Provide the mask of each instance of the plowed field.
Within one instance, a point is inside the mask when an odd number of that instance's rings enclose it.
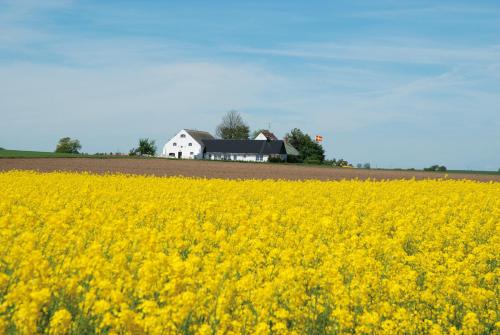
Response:
[[[25,170],[35,170],[43,172],[54,171],[75,171],[80,172],[141,174],[160,176],[180,176],[233,179],[286,179],[291,180],[310,179],[329,180],[352,179],[375,179],[379,180],[386,179],[437,179],[446,177],[452,179],[469,179],[481,181],[500,181],[500,175],[457,173],[440,173],[417,171],[372,170],[345,168],[336,168],[313,166],[277,164],[222,162],[198,161],[158,159],[138,159],[118,158],[106,159],[84,158],[43,158],[11,159],[5,158],[0,160],[0,171],[16,169]]]

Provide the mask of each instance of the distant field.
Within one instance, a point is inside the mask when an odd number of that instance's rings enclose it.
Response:
[[[95,156],[95,158],[84,157],[80,158],[0,158],[0,171],[15,170],[34,170],[43,172],[60,171],[89,172],[101,174],[108,173],[119,173],[164,176],[180,176],[205,178],[240,179],[276,179],[299,180],[311,179],[324,180],[360,179],[386,180],[393,179],[438,179],[442,178],[455,179],[468,179],[482,181],[500,181],[500,174],[430,172],[424,171],[336,168],[321,166],[294,164],[275,164],[180,160],[175,160],[158,158],[148,159],[138,159],[123,157],[119,159]]]
[[[447,172],[454,173],[466,173],[481,174],[500,175],[500,171],[489,171],[471,170],[450,170]]]
[[[32,151],[16,150],[12,150],[0,149],[0,158],[121,158],[125,157],[126,158],[130,158],[129,156],[111,155],[101,155],[81,154],[59,153],[52,152]]]
[[[0,149],[0,157],[11,158],[46,158],[67,157],[65,158],[74,157],[86,157],[89,155],[73,154],[59,153],[51,152],[29,151],[16,150],[12,150]]]

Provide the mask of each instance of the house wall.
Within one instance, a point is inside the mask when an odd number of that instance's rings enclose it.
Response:
[[[182,152],[181,159],[203,159],[203,147],[193,138],[185,130],[181,130],[181,131],[168,141],[164,146],[161,155],[163,157],[174,158],[178,158],[178,153]],[[191,146],[189,145],[191,142]],[[174,156],[171,155],[174,154]]]
[[[229,153],[223,153],[209,152],[204,154],[204,159],[211,160],[230,160],[237,161],[260,162],[264,162],[268,161],[269,157],[268,155],[259,155],[259,159],[260,157],[262,159],[257,161],[258,155],[254,154]]]
[[[204,159],[211,160],[230,160],[237,161],[258,162],[267,162],[269,159],[269,155],[246,154],[236,153],[220,153],[208,152],[204,154]],[[286,155],[280,155],[280,158],[286,162]]]

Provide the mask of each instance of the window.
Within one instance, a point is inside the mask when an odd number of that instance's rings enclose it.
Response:
[[[175,159],[175,153],[169,153],[169,157],[174,157]]]
[[[188,142],[188,146],[192,146],[192,145],[191,141],[189,144]]]
[[[175,141],[173,144],[174,147],[178,145],[177,144]]]
[[[190,155],[193,155],[194,153],[195,152],[190,152]]]
[[[237,160],[237,155],[233,155],[233,160],[237,161],[235,160]]]
[[[181,138],[185,138],[187,136],[185,134],[181,134],[180,136]]]

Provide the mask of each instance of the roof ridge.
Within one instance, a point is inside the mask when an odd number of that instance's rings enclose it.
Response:
[[[187,131],[200,132],[209,133],[209,132],[204,130],[190,129],[184,128],[183,130]]]

